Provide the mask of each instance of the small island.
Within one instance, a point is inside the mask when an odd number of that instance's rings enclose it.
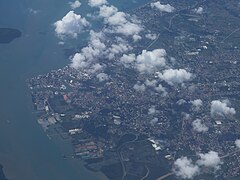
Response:
[[[3,167],[0,163],[0,180],[7,180],[7,179],[4,174],[3,169]]]
[[[6,28],[0,28],[0,43],[5,44],[9,43],[15,39],[21,37],[22,33],[18,29]]]

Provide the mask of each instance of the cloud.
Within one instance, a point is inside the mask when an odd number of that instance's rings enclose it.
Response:
[[[118,12],[118,11],[116,12],[110,16],[105,19],[107,23],[114,26],[117,25],[121,25],[127,22],[126,15],[126,13],[122,12]]]
[[[89,0],[89,5],[97,7],[98,5],[99,9],[99,16],[103,18],[104,20],[105,28],[105,32],[107,33],[111,33],[120,34],[124,36],[132,36],[133,40],[136,41],[141,39],[141,37],[139,34],[143,29],[139,20],[137,20],[136,16],[133,16],[129,14],[118,10],[118,8],[112,5],[107,5],[107,1],[105,0]]]
[[[203,104],[202,100],[201,99],[198,99],[191,101],[193,108],[198,111],[201,107]]]
[[[154,40],[158,37],[157,36],[156,34],[146,34],[145,36],[147,39]]]
[[[118,10],[115,6],[110,5],[112,6],[108,6],[104,5],[100,7],[99,15],[102,17],[107,18],[108,18],[114,14],[115,14],[119,11]]]
[[[69,2],[69,4],[71,8],[71,9],[75,9],[80,7],[81,5],[80,1],[76,0],[75,2]]]
[[[102,67],[104,66],[98,63],[95,63],[89,68],[88,73],[93,74],[102,70],[103,70],[104,67]]]
[[[211,115],[212,117],[216,115],[222,115],[220,116],[228,115],[232,115],[236,114],[236,112],[234,108],[228,107],[228,102],[226,101],[215,100],[211,102]]]
[[[62,19],[54,23],[55,29],[56,34],[60,37],[63,38],[63,37],[68,36],[75,38],[79,35],[78,34],[82,32],[85,27],[89,26],[89,22],[83,17],[80,15],[75,14],[74,11],[69,11]]]
[[[180,84],[186,81],[187,81],[191,80],[192,76],[193,75],[189,72],[188,72],[184,69],[167,69],[169,70],[164,70],[163,73],[159,73],[159,78],[165,81],[170,85]]]
[[[81,52],[75,54],[71,59],[72,62],[70,66],[76,69],[81,69],[85,71],[92,72],[97,72],[95,71],[102,69],[99,67],[103,67],[99,64],[95,64],[96,59],[100,56],[102,56],[106,48],[105,44],[103,42],[105,38],[103,33],[101,32],[90,31],[90,39],[87,47],[84,47],[81,51]]]
[[[153,73],[160,67],[164,67],[166,64],[165,60],[166,52],[164,49],[156,49],[152,51],[143,50],[141,54],[137,56],[133,54],[129,54],[129,55],[124,54],[120,60],[122,62],[125,64],[133,63],[134,67],[141,73]]]
[[[240,139],[237,139],[235,142],[236,147],[240,149]]]
[[[141,40],[142,38],[140,35],[134,34],[133,37],[134,42]]]
[[[161,93],[162,93],[162,96],[166,96],[168,94],[165,87],[164,87],[160,84],[158,84],[157,80],[149,80],[147,79],[144,84],[149,87],[156,91],[156,92]]]
[[[205,125],[201,123],[203,122],[199,119],[197,119],[193,121],[192,124],[194,130],[198,132],[207,132],[209,128]]]
[[[176,9],[169,4],[167,4],[165,5],[160,3],[160,1],[157,2],[153,3],[151,3],[151,7],[154,8],[156,8],[162,12],[165,12],[170,13],[174,11]]]
[[[108,49],[106,53],[108,58],[111,59],[115,58],[116,55],[121,54],[127,51],[132,50],[132,47],[123,39],[119,37],[118,37],[115,44],[114,42]]]
[[[31,8],[28,8],[29,13],[33,14],[34,15],[38,14],[38,13],[41,11],[37,10]]]
[[[158,118],[154,117],[156,118],[153,118],[150,122],[151,125],[153,125],[157,123],[158,122]]]
[[[107,18],[105,18],[105,22],[113,27],[113,33],[117,33],[122,34],[128,36],[135,35],[139,34],[142,29],[140,25],[136,23],[132,22],[129,20],[127,20],[127,17],[129,17],[129,15],[123,12],[117,12],[111,16]]]
[[[221,164],[222,164],[221,160],[217,152],[213,151],[209,151],[208,153],[202,154],[204,153],[200,153],[197,155],[201,158],[195,162],[200,166],[206,166],[204,167],[214,168],[215,170],[219,169]]]
[[[155,114],[159,112],[160,111],[156,110],[155,106],[151,106],[148,110],[148,114],[151,115]]]
[[[100,73],[96,76],[100,82],[107,81],[109,78],[110,77],[106,74],[104,73]]]
[[[89,3],[88,1],[89,6],[93,7],[97,7],[108,3],[107,2],[106,0],[89,0]]]
[[[203,9],[204,8],[200,7],[196,9],[194,9],[194,12],[197,14],[202,14],[203,13]]]
[[[99,16],[104,18],[104,23],[109,26],[106,29],[107,32],[120,34],[126,36],[132,36],[134,40],[135,41],[136,41],[142,38],[140,36],[139,34],[143,29],[139,21],[134,16],[130,16],[129,14],[119,11],[118,10],[115,6],[110,6],[104,5],[100,7]]]
[[[122,54],[130,50],[132,50],[132,48],[124,38],[117,36],[109,42],[108,35],[109,35],[109,31],[108,27],[105,27],[102,31],[98,33],[93,31],[90,31],[90,39],[87,46],[83,48],[80,52],[76,53],[72,58],[71,56],[71,62],[72,60],[71,66],[76,69],[79,69],[90,72],[95,72],[97,71],[93,71],[98,69],[93,67],[101,67],[99,66],[100,65],[92,67],[98,60],[102,58],[115,59],[117,55],[122,56]],[[90,0],[89,3],[92,6],[99,6],[100,10],[99,15],[103,17],[106,17],[107,20],[112,21],[111,24],[115,24],[114,23],[118,24],[120,22],[114,22],[114,16],[118,17],[118,15],[122,16],[122,19],[123,23],[128,22],[127,17],[129,16],[128,15],[122,12],[118,12],[117,8],[113,6],[107,6],[107,1],[96,1]],[[112,20],[110,19],[113,18]]]
[[[139,25],[131,22],[127,22],[125,23],[119,24],[115,26],[113,33],[117,33],[127,36],[133,36],[133,37],[136,41],[136,38],[140,39],[139,37],[138,33],[139,34],[142,29]],[[136,36],[137,34],[138,36]]]
[[[178,105],[182,105],[186,103],[186,100],[182,99],[179,100],[175,103]]]
[[[158,80],[151,80],[151,81],[147,79],[145,82],[145,85],[148,86],[152,87],[156,87],[157,81]]]
[[[90,31],[90,39],[87,46],[83,48],[80,52],[76,53],[71,59],[72,63],[71,64],[72,67],[76,69],[80,69],[86,71],[89,69],[93,68],[92,65],[102,58],[114,59],[116,56],[132,49],[132,47],[123,39],[119,37],[115,38],[115,41],[112,41],[111,44],[108,42],[106,35],[103,31],[98,32],[92,31]],[[107,44],[109,45],[107,47],[106,43]],[[92,71],[90,72],[94,72],[96,71]]]
[[[139,82],[133,86],[134,89],[139,92],[142,92],[146,90],[146,86],[144,84],[140,84]]]
[[[163,49],[156,49],[152,51],[143,50],[142,53],[143,54],[138,55],[136,59],[136,67],[140,72],[153,73],[154,70],[159,67],[164,67],[166,65],[165,61],[166,51]]]
[[[177,159],[174,163],[174,165],[173,172],[178,176],[183,179],[191,179],[195,176],[201,173],[201,168],[207,167],[208,168],[213,168],[216,170],[218,170],[219,169],[222,162],[217,152],[213,151],[209,151],[208,153],[202,154],[204,153],[199,153],[198,155],[199,159],[195,162],[197,163],[193,163],[192,160],[186,157],[182,157]]]
[[[162,93],[162,97],[163,95],[165,97],[168,93],[166,90],[165,86],[164,88],[160,83],[159,85],[155,87],[155,90],[160,93]]]
[[[192,160],[187,158],[188,157],[182,157],[178,159],[174,162],[174,170],[175,174],[181,178],[186,179],[192,179],[192,178],[200,173],[200,169],[198,165],[194,165],[192,162]]]
[[[120,59],[120,60],[123,64],[125,67],[129,67],[129,66],[134,64],[136,59],[136,55],[134,54],[128,54],[130,55],[123,54],[123,55]]]
[[[190,117],[190,114],[183,112],[182,115],[183,115],[183,119],[186,120],[190,119],[191,115]]]

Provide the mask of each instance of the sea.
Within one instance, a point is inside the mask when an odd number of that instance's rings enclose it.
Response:
[[[6,177],[11,180],[90,180],[107,179],[101,172],[92,172],[86,169],[81,161],[70,158],[63,158],[63,154],[71,152],[71,147],[68,142],[60,141],[55,141],[49,138],[37,122],[37,117],[32,105],[30,94],[25,82],[28,78],[49,72],[49,71],[60,68],[70,63],[63,49],[81,47],[87,44],[87,37],[80,35],[78,39],[74,40],[66,40],[66,45],[59,45],[60,39],[55,35],[53,23],[62,18],[65,14],[71,10],[69,4],[69,0],[0,0],[0,28],[14,28],[22,31],[22,36],[7,44],[0,44],[0,164],[3,165],[3,170]],[[150,0],[108,0],[109,4],[113,4],[121,10],[125,11],[129,11],[144,4]],[[90,8],[87,4],[87,0],[79,0],[82,4],[80,8],[76,9],[75,12],[86,17],[88,13],[92,13],[98,9]]]

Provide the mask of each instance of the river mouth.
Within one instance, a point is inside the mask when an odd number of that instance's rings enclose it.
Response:
[[[18,29],[8,28],[0,28],[0,43],[3,44],[7,44],[11,42],[15,39],[21,37],[22,33]]]

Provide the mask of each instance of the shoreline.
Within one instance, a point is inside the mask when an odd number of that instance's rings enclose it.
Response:
[[[8,180],[5,175],[4,170],[3,170],[4,168],[1,163],[0,165],[0,179],[3,180]]]
[[[8,44],[15,40],[16,38],[20,38],[22,36],[22,32],[20,30],[12,28],[0,28],[0,44]]]

